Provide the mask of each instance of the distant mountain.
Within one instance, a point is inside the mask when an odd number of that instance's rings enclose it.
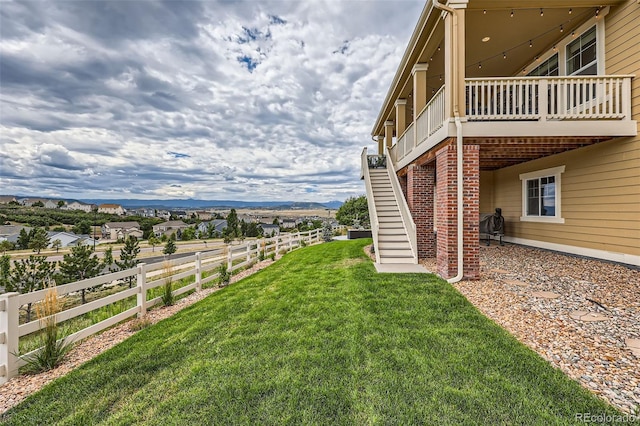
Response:
[[[253,202],[249,201],[221,200],[202,200],[186,199],[164,200],[117,199],[83,199],[82,202],[97,204],[110,203],[119,204],[126,208],[140,208],[144,207],[160,209],[176,209],[180,208],[185,209],[220,208],[252,208],[281,209],[336,209],[343,203],[338,201],[331,201],[326,204],[311,202],[276,201],[272,202],[266,201],[257,201]]]

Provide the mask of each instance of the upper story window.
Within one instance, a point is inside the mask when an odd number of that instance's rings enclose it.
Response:
[[[594,26],[582,34],[575,40],[568,44],[566,48],[566,75],[597,75],[597,47],[596,26]]]
[[[548,59],[543,62],[537,67],[527,74],[529,76],[558,76],[559,74],[558,54],[556,53]]]
[[[522,212],[521,221],[549,222],[560,223],[564,223],[564,219],[561,216],[561,174],[566,170],[564,166],[521,174],[520,178],[522,182]]]

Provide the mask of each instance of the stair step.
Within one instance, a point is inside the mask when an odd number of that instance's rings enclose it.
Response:
[[[399,263],[406,264],[416,264],[416,263],[413,257],[407,258],[382,258],[381,256],[381,260],[380,263],[383,264],[401,264]]]
[[[411,246],[410,246],[409,242],[397,242],[379,241],[378,245],[380,250],[386,251],[387,250],[411,250]]]
[[[401,221],[402,217],[398,209],[388,210],[384,210],[378,209],[377,212],[377,216],[380,217],[397,217]]]
[[[387,224],[403,224],[401,216],[397,215],[393,216],[378,216],[378,221],[381,225],[381,227],[384,222],[385,226]]]
[[[413,259],[413,252],[409,249],[384,249],[380,248],[379,251],[381,257],[388,258],[409,258]]]

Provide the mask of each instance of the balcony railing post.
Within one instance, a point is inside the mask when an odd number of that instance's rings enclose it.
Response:
[[[623,77],[622,82],[622,105],[621,111],[625,119],[631,120],[631,106],[630,102],[631,96],[631,77]]]
[[[18,374],[17,356],[19,349],[18,342],[19,336],[18,332],[19,318],[19,310],[18,299],[19,293],[15,292],[11,292],[0,295],[0,385],[4,384],[11,378]]]
[[[539,79],[538,82],[538,111],[540,118],[538,119],[542,122],[546,122],[549,110],[548,83],[548,79]]]

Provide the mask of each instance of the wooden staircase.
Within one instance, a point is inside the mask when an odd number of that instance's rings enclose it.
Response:
[[[371,168],[369,173],[375,209],[375,213],[378,221],[378,247],[376,247],[380,257],[380,263],[387,264],[414,264],[418,262],[412,250],[411,245],[393,189],[388,173],[387,168]]]

